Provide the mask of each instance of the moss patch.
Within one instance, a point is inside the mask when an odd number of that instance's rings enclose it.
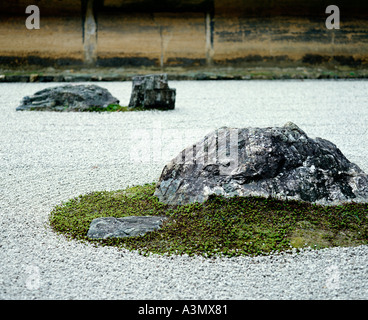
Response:
[[[91,242],[96,245],[120,247],[138,251],[142,253],[203,255],[208,257],[217,255],[228,256],[268,254],[272,252],[304,247],[321,248],[337,246],[350,246],[368,243],[368,204],[359,204],[355,203],[326,207],[295,201],[283,201],[270,198],[254,197],[242,197],[226,198],[214,196],[202,204],[196,203],[183,206],[172,206],[160,203],[154,195],[155,184],[148,184],[141,186],[130,187],[124,190],[94,192],[74,198],[54,208],[50,215],[49,220],[53,229],[71,239]],[[169,217],[161,229],[139,237],[93,240],[86,237],[91,221],[98,217],[122,217],[131,215],[163,215]]]
[[[140,108],[131,108],[127,106],[122,106],[118,104],[111,104],[106,107],[107,108],[95,106],[89,108],[85,110],[88,112],[122,112],[139,111],[143,111],[148,109]]]

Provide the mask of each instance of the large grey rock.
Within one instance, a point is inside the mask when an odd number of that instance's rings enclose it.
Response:
[[[162,225],[163,221],[167,219],[167,217],[159,216],[130,216],[121,218],[107,217],[103,217],[94,219],[91,223],[87,235],[89,238],[96,239],[116,238],[140,236],[152,231],[158,230]]]
[[[113,104],[118,104],[119,100],[112,96],[110,92],[106,89],[95,85],[63,85],[61,86],[47,88],[37,92],[33,95],[24,97],[20,105],[15,109],[18,111],[28,110],[47,111],[87,111],[93,108],[107,108],[108,105]]]
[[[136,76],[132,78],[132,91],[130,100],[129,107],[133,108],[140,107],[138,108],[157,109],[174,109],[175,107],[176,89],[169,88],[167,78],[167,74],[159,74],[155,75]]]
[[[203,202],[212,194],[218,194],[226,197],[239,196],[270,196],[282,199],[294,199],[325,204],[333,204],[352,201],[361,202],[368,202],[368,176],[355,164],[350,162],[334,144],[324,139],[319,138],[313,139],[308,137],[306,133],[293,123],[289,122],[284,127],[254,128],[223,128],[216,130],[194,145],[187,148],[165,166],[155,190],[155,194],[161,202],[172,204],[185,204],[195,202]]]

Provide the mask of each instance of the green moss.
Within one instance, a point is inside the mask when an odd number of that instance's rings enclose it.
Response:
[[[127,106],[122,106],[118,104],[111,104],[106,107],[106,108],[97,106],[88,108],[86,111],[91,112],[124,112],[139,111],[143,111],[147,109],[142,108],[131,108]]]
[[[135,186],[123,190],[94,192],[74,198],[54,208],[50,215],[50,223],[53,229],[71,239],[91,242],[97,245],[115,246],[139,251],[145,254],[151,253],[162,254],[181,254],[211,256],[220,255],[229,256],[266,254],[276,251],[284,251],[292,247],[299,248],[306,246],[317,248],[368,244],[368,205],[354,203],[338,206],[325,207],[296,201],[283,201],[270,198],[252,197],[242,197],[226,198],[214,196],[202,204],[197,203],[183,206],[172,206],[160,203],[154,195],[155,184],[147,184],[142,186]],[[144,236],[131,238],[118,238],[102,240],[90,240],[86,236],[90,223],[94,218],[111,216],[122,217],[131,215],[162,215],[170,217],[159,231],[149,233]]]

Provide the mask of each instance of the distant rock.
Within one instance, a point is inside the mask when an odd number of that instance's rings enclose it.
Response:
[[[171,89],[168,85],[167,74],[159,74],[155,75],[136,76],[132,78],[132,91],[129,106],[131,108],[160,109],[174,109],[175,107],[176,89]]]
[[[94,85],[63,85],[61,86],[47,88],[37,92],[33,95],[24,97],[21,103],[22,104],[15,109],[18,111],[28,110],[45,111],[88,111],[92,108],[99,108],[103,109],[112,104],[118,104],[119,100],[111,95],[107,89]]]
[[[155,194],[161,202],[169,204],[184,204],[196,202],[204,202],[212,193],[226,197],[239,196],[270,196],[282,199],[293,199],[324,204],[333,204],[352,201],[359,202],[368,202],[368,176],[355,164],[350,162],[334,144],[329,141],[320,138],[312,139],[296,125],[290,122],[282,127],[256,128],[221,128],[210,133],[194,145],[187,148],[165,166],[155,190]]]
[[[88,232],[87,237],[95,239],[118,238],[140,236],[153,231],[160,229],[163,223],[163,221],[167,219],[167,217],[159,216],[130,216],[121,218],[107,217],[96,218],[92,221]]]

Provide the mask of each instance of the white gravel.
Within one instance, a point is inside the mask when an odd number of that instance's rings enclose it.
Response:
[[[308,250],[299,254],[285,254],[266,257],[206,260],[205,258],[141,256],[134,252],[119,251],[114,248],[99,248],[73,241],[68,241],[52,232],[47,223],[49,214],[54,206],[75,196],[97,190],[113,190],[157,180],[165,163],[185,147],[213,129],[226,125],[236,127],[281,125],[292,120],[312,137],[319,136],[334,142],[350,160],[368,172],[368,81],[226,81],[181,82],[171,81],[170,86],[177,89],[176,110],[164,112],[113,113],[109,114],[83,113],[15,112],[22,97],[57,83],[0,83],[0,299],[324,299],[368,299],[368,246],[326,249],[320,251]],[[126,105],[130,98],[131,83],[99,83]]]

